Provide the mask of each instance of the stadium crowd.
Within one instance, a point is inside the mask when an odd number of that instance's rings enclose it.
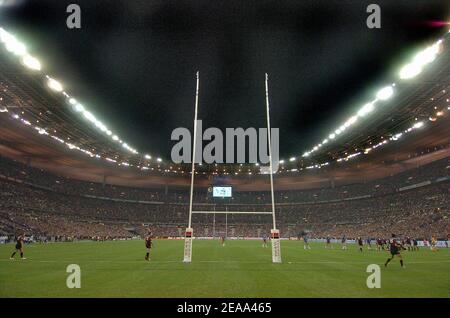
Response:
[[[8,159],[0,158],[0,235],[12,235],[22,232],[39,237],[68,240],[79,239],[109,239],[130,238],[143,234],[149,225],[157,237],[182,237],[188,216],[187,191],[160,191],[122,187],[85,182],[59,177]],[[308,232],[311,237],[322,238],[328,236],[354,238],[361,236],[370,238],[387,237],[392,233],[418,238],[429,238],[433,236],[446,238],[450,232],[449,211],[449,180],[434,182],[415,188],[398,191],[403,187],[448,176],[448,158],[383,179],[366,183],[322,189],[276,192],[276,215],[282,237],[296,237],[303,232]],[[269,235],[271,227],[271,215],[231,214],[194,214],[193,225],[196,236],[214,236],[259,237]],[[198,191],[195,210],[222,211],[270,211],[267,192],[234,192],[233,201],[211,201],[205,192]],[[147,201],[139,203],[124,200]],[[85,195],[101,197],[93,198]]]

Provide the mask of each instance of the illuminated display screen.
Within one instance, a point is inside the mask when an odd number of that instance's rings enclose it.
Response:
[[[225,187],[220,187],[217,186],[213,187],[213,197],[232,197],[232,187],[229,186]]]

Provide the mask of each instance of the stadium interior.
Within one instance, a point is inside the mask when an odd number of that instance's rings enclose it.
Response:
[[[1,202],[0,234],[13,237],[19,230],[36,236],[61,237],[68,240],[88,238],[129,238],[144,234],[146,227],[151,226],[158,237],[183,237],[188,216],[190,165],[140,154],[115,135],[46,74],[27,72],[8,48],[8,32],[2,29],[2,39],[7,49],[1,49],[0,79],[1,93],[0,133],[2,158],[0,162]],[[446,35],[430,47],[434,52],[429,64],[420,75],[421,80],[390,87],[396,89],[395,110],[379,106],[369,122],[364,117],[380,100],[388,99],[392,92],[378,94],[376,100],[365,106],[326,139],[302,155],[280,161],[280,169],[275,175],[275,206],[282,238],[298,238],[302,232],[309,232],[311,237],[322,238],[326,236],[355,238],[359,236],[386,237],[393,232],[424,239],[436,236],[445,240],[449,233],[449,180],[450,128],[448,124],[450,101],[450,51]],[[261,174],[259,164],[197,164],[194,197],[194,208],[201,211],[271,211],[270,191],[267,175]],[[270,216],[230,214],[193,215],[193,226],[197,237],[248,237],[257,238],[270,233]],[[229,198],[212,198],[210,191],[212,186],[223,184],[233,187],[233,196]],[[330,142],[346,128],[345,135],[339,143]],[[73,115],[82,112],[83,118]]]
[[[219,302],[210,298],[232,298],[230,305],[253,304],[254,311],[279,313],[289,302],[276,302],[272,298],[373,298],[425,297],[450,298],[450,283],[450,10],[448,0],[368,1],[252,1],[79,0],[0,0],[0,298],[158,298],[144,304],[146,314],[159,307],[167,314],[188,312],[193,298],[218,312]],[[52,312],[62,315],[70,308],[78,307],[74,301],[60,311],[44,300],[45,316]],[[300,301],[293,299],[290,315],[308,312]],[[3,307],[33,310],[40,300],[27,307],[14,302]],[[135,303],[112,302],[129,314]],[[334,310],[341,300],[322,307],[314,302],[314,313],[325,307]],[[377,307],[391,314],[382,303],[366,306],[359,314]],[[400,309],[415,308],[395,299],[391,304]],[[346,314],[354,310],[353,304],[344,303]],[[429,303],[427,308],[446,308]],[[159,298],[177,298],[173,303]]]

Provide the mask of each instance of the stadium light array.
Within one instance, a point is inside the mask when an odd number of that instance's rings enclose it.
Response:
[[[349,118],[345,123],[341,125],[331,133],[328,135],[328,139],[324,139],[324,141],[312,147],[311,149],[304,152],[302,157],[308,157],[313,153],[318,151],[325,144],[330,140],[334,141],[341,134],[357,122],[359,118],[367,117],[367,115],[375,110],[377,102],[381,101],[385,101],[391,98],[394,94],[394,89],[396,82],[390,85],[382,88],[376,93],[376,99],[363,105],[355,115]],[[399,75],[401,79],[409,79],[414,77],[421,73],[423,67],[435,60],[435,59],[441,50],[442,39],[440,39],[432,45],[416,54],[410,63],[404,66],[400,71]]]
[[[309,157],[313,152],[317,151],[330,141],[334,140],[341,134],[357,122],[359,118],[364,117],[375,109],[377,101],[383,101],[387,100],[393,96],[394,92],[395,82],[391,85],[385,87],[378,91],[375,100],[364,105],[355,115],[350,118],[320,143],[316,145],[310,150],[304,152],[303,157]],[[120,143],[123,148],[134,154],[139,154],[139,152],[124,142],[115,134],[109,129],[81,104],[63,90],[61,83],[46,75],[47,85],[53,90],[61,93],[67,98],[68,102],[76,112],[83,114],[86,119],[94,124],[94,126],[107,135],[114,141]],[[418,53],[409,64],[405,65],[400,71],[400,79],[410,79],[420,74],[424,66],[432,62],[440,51],[442,40],[439,40],[433,45]],[[22,64],[29,69],[37,71],[41,71],[41,65],[38,59],[28,54],[26,46],[5,30],[0,27],[0,41],[4,44],[6,49],[13,54],[21,57]],[[106,157],[104,158],[88,150],[83,149],[56,136],[50,134],[43,128],[35,126],[35,130],[41,135],[48,135],[59,142],[64,144],[71,149],[75,149],[95,158],[101,158],[107,161],[115,163],[119,165],[134,166],[125,162],[118,163],[116,159]],[[384,139],[377,144],[364,150],[364,154],[367,154],[374,149],[382,146],[386,144],[390,141],[396,141],[405,134],[424,126],[424,122],[416,122],[414,125],[402,132],[396,134],[388,139]],[[362,154],[360,151],[335,160],[338,162],[346,161]],[[15,113],[10,116],[15,119],[19,119],[25,125],[31,126],[30,122],[22,118]],[[307,167],[306,169],[320,168],[329,164],[329,162],[319,164],[315,164]],[[8,108],[4,107],[0,110],[1,113],[8,112]],[[443,110],[437,112],[435,116],[443,116]],[[288,160],[292,162],[296,160],[296,157],[292,157]],[[162,162],[162,158],[156,158],[158,163]],[[152,158],[148,155],[143,155],[148,160]],[[284,165],[284,160],[280,160],[279,163]],[[296,169],[291,169],[287,171],[298,170]],[[448,111],[450,106],[446,106]]]
[[[414,58],[412,62],[404,66],[400,71],[399,75],[401,79],[408,79],[413,78],[419,74],[420,74],[422,70],[425,65],[431,63],[436,57],[440,50],[441,39],[433,45],[418,53]]]
[[[83,105],[79,103],[65,91],[61,83],[52,78],[48,75],[44,75],[47,81],[47,86],[56,92],[61,93],[65,96],[74,111],[80,113],[100,131],[111,137],[113,141],[123,144],[119,137],[106,127],[106,125],[96,119],[94,115],[86,109]],[[28,54],[25,44],[17,40],[15,36],[8,32],[3,28],[0,27],[0,40],[4,45],[7,51],[15,55],[22,57],[21,61],[24,66],[31,70],[37,71],[41,71],[41,64],[37,58]],[[134,154],[139,154],[139,152],[133,148],[128,146],[123,148]]]

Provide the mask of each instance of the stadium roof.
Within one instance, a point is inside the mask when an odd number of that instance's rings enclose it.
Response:
[[[336,168],[344,161],[353,160],[373,162],[372,157],[381,156],[380,152],[390,144],[403,144],[409,153],[416,151],[407,145],[414,145],[420,133],[424,133],[430,149],[432,145],[439,147],[448,145],[448,140],[440,137],[447,132],[450,94],[450,41],[447,33],[442,37],[426,43],[402,61],[392,81],[373,89],[366,101],[345,120],[327,128],[317,143],[303,153],[293,154],[283,159],[279,176],[303,176],[307,170]],[[42,67],[37,52],[29,53],[26,46],[20,40],[20,36],[16,36],[2,28],[0,38],[4,45],[0,47],[0,120],[4,121],[2,140],[11,142],[7,148],[14,148],[13,140],[24,132],[16,135],[7,132],[6,128],[16,131],[28,129],[41,139],[42,144],[57,149],[63,156],[81,154],[88,165],[107,167],[109,176],[116,167],[138,170],[130,173],[146,173],[153,176],[188,176],[190,171],[190,164],[172,164],[168,158],[162,159],[139,152],[122,139],[95,115],[85,103],[82,96],[72,96],[69,89],[65,87]],[[197,168],[198,174],[206,176],[245,176],[259,174],[260,166],[253,164],[220,165],[202,165]],[[36,144],[32,144],[30,156],[42,156]],[[434,131],[437,137],[428,136],[426,132]],[[277,86],[275,77],[273,86]],[[361,92],[354,92],[356,97]],[[277,96],[270,96],[275,101]],[[420,148],[426,145],[416,145]]]

